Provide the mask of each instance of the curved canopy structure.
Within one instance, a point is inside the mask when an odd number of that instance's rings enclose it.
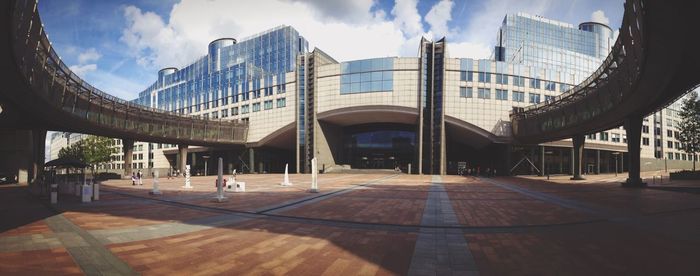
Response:
[[[0,44],[3,87],[0,93],[0,103],[10,103],[26,122],[22,126],[100,135],[142,141],[162,143],[219,146],[245,143],[248,127],[246,123],[240,122],[202,119],[147,107],[129,102],[100,91],[80,78],[66,66],[55,51],[47,37],[38,13],[37,1],[33,0],[4,1],[0,13],[1,23],[0,27],[6,37]]]
[[[700,61],[700,54],[697,50],[696,39],[688,30],[697,25],[695,14],[700,8],[698,1],[654,1],[628,0],[625,4],[625,10],[619,35],[610,53],[598,70],[582,83],[550,101],[515,110],[511,114],[514,138],[523,143],[538,143],[557,140],[601,131],[622,125],[624,121],[630,117],[640,117],[660,109],[669,104],[696,86],[700,81],[700,75],[696,69]]]

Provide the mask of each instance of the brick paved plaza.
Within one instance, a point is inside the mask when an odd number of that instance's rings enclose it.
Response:
[[[143,186],[132,186],[130,180],[113,180],[103,183],[100,201],[80,204],[76,196],[61,195],[57,205],[49,206],[48,199],[31,196],[23,186],[0,186],[0,274],[51,275],[75,274],[262,275],[700,275],[700,194],[656,189],[623,189],[613,176],[591,177],[588,181],[573,183],[556,176],[549,183],[538,177],[518,178],[489,178],[376,174],[328,174],[319,176],[320,193],[309,193],[310,175],[290,175],[293,186],[281,187],[282,175],[239,175],[238,181],[246,181],[246,193],[226,193],[227,201],[220,203],[212,201],[216,191],[213,176],[192,178],[193,190],[182,189],[184,178],[160,179],[161,196],[149,196],[152,180],[146,179]]]

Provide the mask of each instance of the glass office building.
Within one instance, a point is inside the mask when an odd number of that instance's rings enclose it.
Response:
[[[238,41],[232,38],[223,38],[212,41],[208,47],[208,54],[184,68],[166,68],[159,71],[157,81],[148,88],[140,93],[135,102],[143,105],[184,114],[194,113],[233,103],[255,99],[285,89],[279,86],[286,82],[285,73],[294,71],[297,54],[308,52],[308,42],[291,26],[281,26]]]
[[[198,148],[192,151],[188,161],[196,173],[204,170],[205,156],[223,158],[228,171],[282,172],[288,163],[290,171],[311,172],[310,159],[316,158],[321,171],[347,168],[376,169],[412,168],[413,173],[436,174],[453,173],[463,163],[471,167],[496,168],[500,172],[510,171],[523,155],[529,155],[539,165],[535,147],[514,145],[511,135],[509,112],[513,109],[552,100],[589,76],[607,56],[613,42],[613,31],[601,23],[587,22],[575,25],[520,13],[506,16],[499,30],[492,58],[479,60],[449,56],[449,38],[432,41],[422,38],[417,57],[370,57],[366,59],[339,62],[319,49],[309,50],[307,41],[291,26],[281,26],[239,41],[232,38],[217,39],[209,44],[208,53],[184,68],[165,68],[160,71],[157,80],[134,101],[147,106],[212,119],[248,121],[249,125],[245,146],[229,149]],[[625,130],[615,128],[587,136],[587,156],[588,171],[608,172],[615,167],[612,152],[625,152]],[[659,114],[645,120],[646,130],[659,123],[668,125],[642,136],[643,155],[650,158],[669,155],[661,148],[666,140],[657,134],[675,122],[665,123]],[[553,172],[566,173],[571,170],[570,141],[557,141],[540,145],[553,149],[554,155],[547,164]],[[175,167],[177,150],[174,145],[152,145],[149,162],[156,168]]]
[[[550,69],[567,72],[575,76],[575,83],[579,82],[587,77],[596,70],[607,56],[614,42],[612,29],[604,24],[593,22],[583,22],[576,28],[571,24],[553,20],[538,16],[534,16],[523,13],[506,15],[497,35],[494,51],[494,60],[516,64],[532,66],[544,69]]]

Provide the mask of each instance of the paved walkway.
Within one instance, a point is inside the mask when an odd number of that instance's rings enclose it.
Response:
[[[321,175],[321,194],[306,192],[306,175],[292,175],[293,187],[279,187],[280,175],[245,175],[248,192],[229,194],[229,202],[219,204],[209,201],[215,189],[210,182],[213,177],[194,178],[195,188],[189,191],[182,189],[181,179],[163,180],[163,197],[149,196],[147,187],[132,187],[129,181],[112,181],[105,184],[101,201],[88,204],[79,203],[75,198],[62,196],[60,204],[49,209],[46,203],[28,195],[22,187],[0,187],[0,264],[0,274],[228,274],[345,275],[493,275],[516,274],[541,275],[639,275],[643,274],[694,275],[700,272],[696,252],[700,245],[700,195],[647,189],[625,189],[613,182],[555,183],[525,178],[483,178],[448,176],[368,175]],[[26,210],[26,216],[17,216],[16,207]]]
[[[421,228],[415,246],[408,275],[479,275],[477,267],[461,229]],[[422,218],[421,225],[428,226],[455,226],[459,224],[447,193],[442,184],[441,176],[433,176],[430,192]]]

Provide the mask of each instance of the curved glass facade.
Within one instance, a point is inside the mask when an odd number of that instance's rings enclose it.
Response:
[[[341,63],[341,79],[340,93],[344,94],[363,93],[370,92],[389,91],[393,91],[393,64],[394,58],[378,58],[374,59],[368,59]]]
[[[247,38],[237,43],[232,39],[221,39],[213,41],[209,46],[209,55],[203,57],[191,64],[179,70],[164,72],[155,83],[145,90],[139,93],[139,97],[134,101],[138,104],[186,114],[208,110],[223,105],[256,99],[275,92],[284,91],[285,73],[292,72],[296,69],[296,60],[297,54],[308,52],[308,42],[293,28],[289,26],[281,26]]]

